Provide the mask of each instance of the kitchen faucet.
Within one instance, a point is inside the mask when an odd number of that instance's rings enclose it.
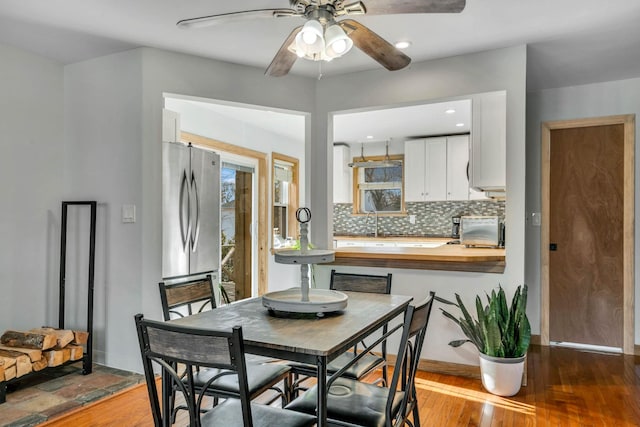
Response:
[[[375,228],[374,229],[374,237],[377,238],[378,236],[378,213],[375,209],[371,211],[367,211],[367,213],[365,221],[365,225],[368,226],[370,214],[374,214],[375,221],[374,224]]]

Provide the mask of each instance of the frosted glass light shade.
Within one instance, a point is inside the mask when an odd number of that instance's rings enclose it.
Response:
[[[316,20],[308,20],[305,24],[300,32],[296,36],[296,50],[303,53],[305,55],[312,55],[320,53],[324,48],[323,26]]]
[[[342,56],[352,48],[353,42],[339,25],[335,24],[328,27],[325,32],[326,45],[325,49],[325,53],[328,58],[334,58]]]

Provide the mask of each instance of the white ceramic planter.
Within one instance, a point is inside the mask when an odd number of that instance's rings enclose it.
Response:
[[[521,386],[526,356],[515,358],[499,358],[480,354],[480,366],[482,382],[485,389],[493,394],[501,396],[512,396],[518,393]]]

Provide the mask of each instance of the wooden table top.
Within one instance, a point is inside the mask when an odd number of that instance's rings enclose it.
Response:
[[[349,297],[346,309],[335,313],[327,313],[325,317],[303,316],[276,317],[270,314],[263,305],[260,297],[244,300],[201,313],[170,321],[194,328],[211,328],[228,330],[237,325],[242,326],[246,353],[256,354],[309,363],[316,363],[317,356],[323,356],[330,360],[338,356],[352,345],[404,311],[413,298],[409,296],[377,294],[354,292],[345,292]]]

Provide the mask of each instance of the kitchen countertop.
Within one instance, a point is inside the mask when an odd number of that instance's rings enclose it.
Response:
[[[378,241],[404,241],[417,242],[428,241],[430,242],[441,241],[445,243],[452,240],[450,237],[446,237],[439,235],[390,235],[392,234],[384,235],[381,234],[376,237],[372,235],[334,235],[333,240],[355,240]]]
[[[396,268],[481,272],[494,273],[503,273],[505,266],[505,248],[468,248],[458,244],[450,245],[445,244],[435,248],[391,247],[347,247],[335,249],[335,258],[334,265],[343,265]],[[334,236],[334,240],[399,241],[425,241],[429,242],[440,241],[444,243],[451,240],[450,238],[419,237],[415,236],[407,237],[384,237],[372,238],[361,236]]]

